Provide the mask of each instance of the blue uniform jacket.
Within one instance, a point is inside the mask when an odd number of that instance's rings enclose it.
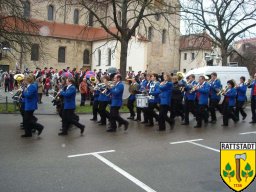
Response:
[[[144,79],[141,83],[140,81],[139,90],[140,92],[144,92],[146,88],[148,81]]]
[[[209,83],[205,82],[197,91],[198,92],[197,95],[199,92],[199,105],[208,105],[208,101],[209,95],[210,87]]]
[[[210,86],[211,86],[210,89],[210,99],[215,100],[219,100],[221,99],[221,95],[217,95],[217,94],[222,88],[222,87],[221,83],[219,79],[217,79],[211,83]]]
[[[225,95],[225,99],[227,96],[228,100],[228,106],[232,107],[236,105],[235,104],[237,92],[235,88],[231,88],[230,91],[229,89]]]
[[[160,91],[161,93],[159,94],[160,100],[160,105],[169,105],[170,107],[171,101],[171,97],[173,84],[172,82],[168,82],[164,84],[159,86]]]
[[[93,101],[98,101],[99,99],[100,93],[102,93],[98,90],[96,90],[95,92],[94,90]]]
[[[185,88],[185,100],[194,101],[195,101],[196,96],[196,92],[194,90],[191,94],[190,92],[194,85],[195,86],[198,84],[196,83],[198,82],[194,81],[192,82],[191,83],[186,85]]]
[[[64,91],[61,91],[60,95],[64,97],[64,109],[75,109],[76,107],[75,96],[76,98],[76,89],[74,85],[72,85]]]
[[[159,97],[160,91],[159,87],[160,83],[157,81],[153,82],[151,82],[150,85],[149,95],[155,96],[154,97],[154,99],[149,99],[149,103],[158,103],[159,101]]]
[[[111,104],[111,107],[121,107],[122,105],[122,98],[124,89],[124,85],[120,82],[118,84],[117,82],[117,86],[116,84],[110,91],[112,96]]]
[[[34,83],[33,83],[28,86],[28,87],[23,93],[24,100],[25,106],[24,110],[26,111],[30,111],[35,110],[38,108],[37,104],[38,100],[38,96],[37,85]]]
[[[241,86],[240,84],[238,88],[237,86],[237,101],[246,101],[247,99],[246,95],[247,87],[245,84],[241,84]]]
[[[105,93],[101,93],[101,91],[98,98],[98,101],[105,101],[109,102],[111,100],[109,95],[110,91],[109,90]]]
[[[253,96],[254,88],[255,85],[256,87],[256,80],[253,80],[249,86],[247,87],[250,88],[251,88],[251,98]],[[256,97],[255,98],[256,100]]]

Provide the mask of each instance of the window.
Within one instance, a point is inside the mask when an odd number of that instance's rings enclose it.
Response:
[[[79,11],[80,10],[76,9],[74,11],[74,16],[73,20],[74,24],[78,24],[79,22]]]
[[[108,62],[107,66],[111,66],[111,57],[112,53],[111,55],[111,49],[109,47],[108,52]]]
[[[53,5],[49,5],[48,8],[48,20],[51,21],[53,20],[54,16],[54,6]]]
[[[162,32],[162,44],[165,44],[166,42],[166,30],[165,28]]]
[[[101,50],[98,50],[98,66],[102,65],[101,64]]]
[[[61,63],[65,63],[65,56],[66,48],[64,47],[59,47],[58,54],[58,62]]]
[[[31,61],[38,61],[39,59],[39,44],[33,44],[31,48]]]
[[[119,25],[121,25],[121,21],[122,17],[121,11],[118,11],[117,17],[117,21]]]
[[[184,60],[187,60],[187,53],[184,53]]]
[[[153,29],[154,28],[150,27],[148,29],[148,40],[151,41],[152,41],[153,35]]]
[[[155,16],[156,21],[159,21],[161,16],[159,13],[156,13]]]
[[[88,26],[93,26],[93,13],[91,11],[89,14]]]
[[[90,63],[89,60],[90,62],[89,57],[89,50],[85,49],[84,51],[83,58],[83,64],[89,64]]]
[[[30,2],[28,1],[24,1],[23,3],[23,7],[24,11],[23,15],[25,18],[29,18],[30,16]]]
[[[184,73],[186,73],[186,69],[184,67],[183,72]]]
[[[191,55],[191,59],[194,60],[195,58],[195,53],[192,53]]]

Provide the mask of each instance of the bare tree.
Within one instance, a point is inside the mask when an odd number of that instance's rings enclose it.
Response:
[[[177,13],[177,4],[174,3],[168,4],[163,1],[159,0],[92,0],[80,0],[76,1],[70,1],[70,5],[76,5],[84,9],[94,18],[93,21],[97,23],[109,34],[115,39],[120,42],[121,46],[120,63],[120,67],[121,75],[126,76],[127,56],[128,44],[130,39],[135,35],[137,29],[141,26],[145,29],[143,30],[140,29],[139,35],[143,35],[146,33],[148,26],[152,26],[155,29],[160,29],[161,24],[153,18],[156,16],[162,16],[165,22],[168,27],[173,26],[170,20],[170,15]],[[175,0],[171,2],[176,2]]]
[[[227,59],[230,53],[229,50],[229,46],[238,38],[242,38],[246,36],[250,35],[253,29],[255,30],[256,22],[256,0],[188,0],[181,0],[181,12],[184,12],[182,17],[187,25],[186,28],[194,32],[198,32],[203,30],[203,29],[207,30],[210,35],[214,40],[216,44],[220,47],[221,51],[222,63],[224,66],[227,65]]]

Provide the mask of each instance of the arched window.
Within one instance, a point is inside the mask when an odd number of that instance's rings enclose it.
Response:
[[[162,32],[162,44],[165,44],[166,42],[166,30],[165,28]]]
[[[153,35],[153,29],[154,28],[150,27],[148,29],[148,40],[151,41],[152,41]]]
[[[98,53],[98,66],[102,65],[101,64],[101,50],[99,48]]]
[[[90,64],[89,55],[89,50],[85,49],[83,55],[83,64]]]
[[[30,2],[28,1],[24,1],[23,3],[23,7],[24,11],[23,15],[25,18],[29,18],[30,16]]]
[[[38,61],[39,59],[39,44],[33,44],[31,48],[31,61]]]
[[[66,48],[64,47],[59,47],[58,54],[58,62],[61,63],[65,63],[65,57],[66,53],[65,55],[66,50],[65,52]]]
[[[112,53],[110,47],[108,50],[108,62],[107,66],[111,66],[111,57]]]
[[[49,5],[48,8],[48,19],[49,21],[53,21],[54,17],[54,6],[53,5]]]
[[[93,26],[93,13],[91,11],[89,14],[88,22],[88,26]]]
[[[78,24],[79,22],[79,10],[77,9],[74,10],[74,15],[73,20],[74,24]]]

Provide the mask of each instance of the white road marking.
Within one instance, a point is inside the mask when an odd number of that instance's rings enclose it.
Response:
[[[69,155],[68,158],[77,157],[86,156],[96,154],[106,153],[115,152],[115,150],[109,150],[107,151],[102,151],[89,153],[81,154],[73,155]]]
[[[197,139],[193,140],[188,140],[175,142],[169,143],[172,144],[178,144],[191,142],[196,141],[202,141],[204,139]]]
[[[156,192],[156,191],[145,184],[136,178],[131,175],[127,172],[114,164],[105,158],[100,155],[96,153],[95,154],[91,154],[107,165],[112,168],[116,171],[118,172],[125,177],[143,189],[148,192]]]
[[[89,153],[73,155],[69,155],[68,158],[77,157],[85,156],[89,156],[90,155],[95,157],[113,169],[131,181],[141,188],[148,192],[156,192],[156,191],[145,184],[127,172],[111,162],[99,154],[104,153],[116,152],[114,151],[116,150],[109,150],[107,151],[102,151]]]
[[[195,139],[193,140],[189,140],[174,142],[169,143],[172,144],[177,144],[188,143],[196,145],[201,147],[204,148],[217,152],[220,152],[220,150],[209,147],[208,146],[196,143],[195,141],[201,141],[205,139]]]
[[[256,134],[256,130],[255,132],[250,132],[238,133],[241,135],[254,134]]]

